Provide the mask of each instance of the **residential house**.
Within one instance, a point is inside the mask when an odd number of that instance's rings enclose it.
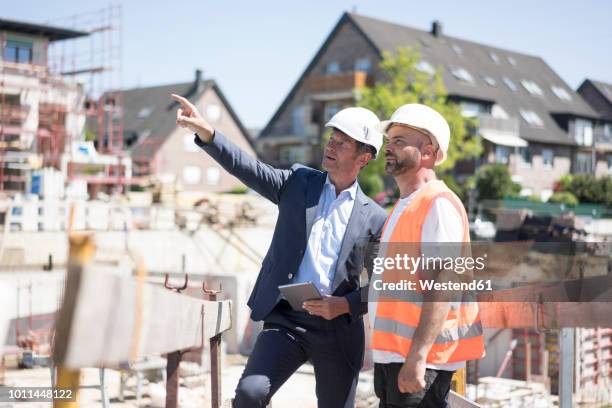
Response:
[[[599,116],[542,58],[445,35],[440,22],[434,22],[429,32],[352,13],[344,13],[260,135],[257,141],[260,157],[274,165],[289,166],[296,161],[318,166],[321,160],[321,145],[325,122],[341,108],[355,104],[359,88],[373,84],[382,77],[378,67],[383,51],[393,51],[400,47],[418,47],[422,56],[417,68],[432,74],[439,68],[450,99],[462,106],[464,116],[479,118],[478,136],[483,138],[484,152],[482,158],[467,166],[462,166],[457,176],[473,172],[479,164],[494,162],[507,164],[514,179],[523,185],[523,194],[541,194],[544,199],[551,195],[554,184],[563,174],[588,169],[585,154],[592,150],[594,125]]]
[[[169,85],[131,89],[122,92],[124,105],[123,125],[124,130],[123,139],[132,156],[135,177],[153,176],[162,181],[176,182],[183,191],[196,191],[225,192],[244,185],[224,170],[195,144],[193,132],[176,125],[176,111],[179,105],[170,98],[171,93],[182,95],[191,101],[211,124],[250,155],[256,156],[247,131],[214,80],[203,80],[201,71],[197,69],[194,81]]]
[[[600,119],[595,128],[595,154],[596,156],[594,172],[597,176],[612,175],[612,84],[610,84],[590,79],[586,79],[579,87],[577,91],[587,102],[596,111],[600,114]]]

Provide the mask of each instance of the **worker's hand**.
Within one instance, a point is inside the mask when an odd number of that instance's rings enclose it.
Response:
[[[424,377],[425,377],[426,365],[426,359],[422,358],[414,359],[408,358],[402,367],[398,375],[398,388],[403,393],[415,393],[421,391],[426,385]]]
[[[176,94],[172,94],[171,96],[173,100],[180,103],[181,106],[177,109],[176,123],[183,128],[187,128],[196,133],[202,142],[207,143],[212,141],[214,133],[214,128],[203,118],[194,105],[185,98]]]
[[[303,302],[303,307],[312,315],[320,316],[327,320],[331,320],[340,315],[350,312],[349,305],[347,300],[345,297],[327,296],[320,300],[311,300]]]

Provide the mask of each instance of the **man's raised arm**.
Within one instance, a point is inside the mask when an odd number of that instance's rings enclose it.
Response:
[[[276,204],[280,201],[281,192],[285,182],[294,171],[277,169],[252,157],[230,141],[212,127],[201,115],[193,104],[185,98],[172,93],[171,98],[181,105],[177,110],[176,123],[183,128],[188,128],[196,134],[195,142],[227,171],[239,179],[248,186]]]

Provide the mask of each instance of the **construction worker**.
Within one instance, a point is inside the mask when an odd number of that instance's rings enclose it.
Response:
[[[362,315],[367,312],[367,304],[361,300],[367,296],[367,289],[361,289],[360,278],[367,255],[368,242],[378,240],[387,213],[362,192],[357,182],[358,172],[378,154],[382,144],[382,134],[374,127],[380,122],[374,113],[362,108],[346,108],[335,114],[326,125],[333,132],[324,150],[323,172],[297,164],[286,170],[278,169],[261,162],[242,151],[206,122],[191,103],[181,96],[171,95],[181,105],[177,112],[177,123],[196,133],[195,142],[227,171],[278,206],[279,214],[271,244],[248,302],[253,320],[264,321],[263,330],[258,337],[236,390],[234,407],[243,408],[265,407],[282,384],[305,362],[310,361],[314,368],[318,406],[322,408],[353,407],[359,371],[362,365],[365,341]],[[281,296],[277,286],[312,281],[324,299],[304,302],[307,312],[294,310]]]
[[[453,373],[464,366],[467,360],[482,358],[484,351],[482,328],[476,302],[465,302],[465,297],[453,302],[445,293],[424,294],[409,290],[402,292],[402,297],[388,293],[372,294],[376,285],[370,283],[370,300],[379,297],[377,302],[369,302],[369,316],[373,330],[371,344],[375,366],[374,383],[381,408],[412,407],[445,407]],[[381,122],[379,128],[387,137],[386,154],[386,172],[393,176],[399,188],[400,196],[388,218],[382,234],[379,256],[392,256],[400,252],[416,257],[433,256],[449,243],[455,243],[448,251],[462,251],[470,239],[467,215],[459,198],[440,180],[436,179],[434,168],[446,159],[450,140],[450,130],[447,122],[436,110],[421,104],[407,104],[397,109],[388,121]],[[437,279],[453,279],[455,272],[437,270]],[[393,275],[392,270],[388,276],[402,277],[419,275]],[[385,270],[380,276],[385,280]]]

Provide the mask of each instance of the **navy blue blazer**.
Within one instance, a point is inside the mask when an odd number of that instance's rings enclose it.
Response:
[[[292,283],[304,255],[319,200],[327,174],[318,170],[297,164],[288,169],[277,169],[254,158],[232,143],[219,132],[215,131],[214,140],[208,144],[202,142],[196,134],[195,142],[226,170],[254,190],[277,205],[279,209],[278,217],[270,247],[263,261],[261,269],[248,302],[252,312],[250,317],[256,321],[263,320],[274,308],[279,298],[278,286]],[[376,256],[375,249],[387,216],[387,212],[358,189],[339,255],[332,287],[332,295],[347,297],[351,314],[337,317],[334,321],[339,336],[345,343],[349,357],[354,367],[361,367],[364,343],[363,314],[367,313],[367,287],[360,287],[361,274],[365,266],[371,276],[371,259]]]

